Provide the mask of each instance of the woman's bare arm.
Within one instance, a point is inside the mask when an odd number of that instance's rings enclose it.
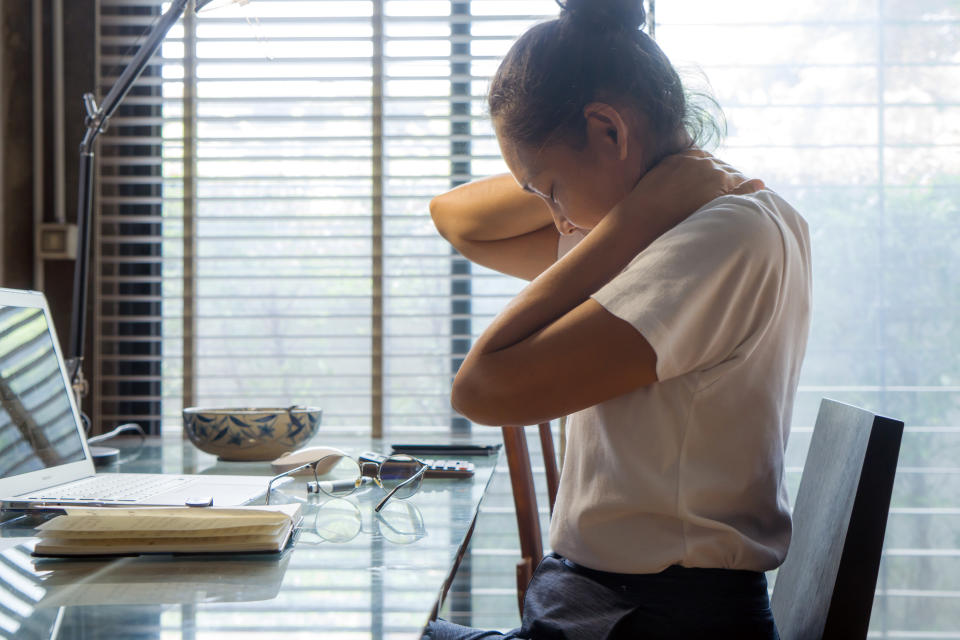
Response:
[[[462,255],[471,261],[507,274],[531,281],[556,261],[559,235],[547,206],[538,196],[524,191],[509,173],[469,182],[434,198],[430,204],[430,212],[437,229]]]
[[[472,347],[454,382],[452,400],[454,407],[471,419],[485,424],[527,424],[545,420],[593,405],[633,389],[656,381],[656,354],[642,335],[591,299],[591,295],[623,269],[630,260],[654,240],[704,204],[725,193],[748,193],[763,187],[761,181],[748,181],[740,174],[700,152],[670,157],[648,173],[626,199],[605,216],[573,250],[530,284],[498,316]]]

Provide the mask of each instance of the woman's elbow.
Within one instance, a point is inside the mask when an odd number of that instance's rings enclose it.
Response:
[[[502,421],[496,410],[497,404],[495,400],[496,392],[492,384],[482,382],[476,374],[461,369],[454,380],[451,391],[451,404],[455,410],[465,417],[478,424],[496,426],[500,426]]]
[[[429,204],[429,211],[434,225],[440,235],[450,242],[454,236],[453,229],[453,223],[455,219],[448,193],[444,193],[434,197]]]

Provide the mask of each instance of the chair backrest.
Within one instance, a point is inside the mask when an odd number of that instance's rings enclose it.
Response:
[[[527,445],[525,428],[516,426],[504,426],[502,430],[506,457],[508,462],[516,513],[521,550],[521,558],[516,567],[518,603],[522,613],[523,596],[535,569],[542,559],[542,535],[529,451]],[[549,423],[543,423],[538,426],[546,474],[550,511],[552,513],[559,481],[559,475],[552,435]]]
[[[776,577],[771,604],[782,640],[850,640],[866,638],[874,596],[887,518],[904,423],[824,398],[816,421],[793,512],[793,534],[788,554]]]

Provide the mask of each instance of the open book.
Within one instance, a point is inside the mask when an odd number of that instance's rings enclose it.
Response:
[[[133,555],[155,553],[236,553],[279,552],[284,548],[301,518],[299,504],[220,508],[168,507],[94,508],[65,508],[65,515],[58,516],[38,526],[35,556]]]

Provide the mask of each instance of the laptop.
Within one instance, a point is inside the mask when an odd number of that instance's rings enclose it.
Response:
[[[179,506],[212,502],[212,506],[234,506],[243,504],[265,493],[270,478],[253,476],[96,473],[46,300],[43,293],[0,288],[0,508],[15,510],[47,509],[65,506]]]

